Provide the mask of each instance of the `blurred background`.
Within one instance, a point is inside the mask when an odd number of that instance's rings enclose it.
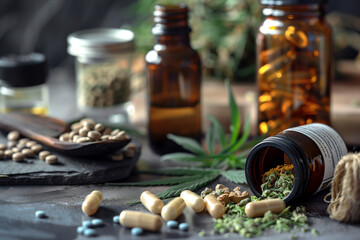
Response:
[[[72,58],[66,53],[67,45],[66,38],[70,33],[82,29],[104,27],[118,27],[129,28],[135,32],[138,64],[134,64],[136,69],[141,76],[143,54],[153,47],[154,39],[150,32],[152,25],[152,10],[156,1],[152,0],[123,1],[117,0],[50,0],[1,0],[0,5],[0,56],[15,53],[41,52],[47,56],[51,70],[59,68],[73,71]],[[261,20],[261,7],[258,1],[250,0],[184,0],[180,2],[187,3],[192,11],[190,21],[193,31],[191,36],[192,40],[192,46],[199,51],[203,60],[204,72],[207,77],[221,79],[227,78],[236,81],[255,81],[255,39],[257,27]],[[330,0],[327,5],[327,17],[334,30],[335,48],[338,74],[359,74],[360,68],[356,63],[360,59],[358,55],[360,48],[360,1],[354,0],[346,0],[340,1]],[[161,1],[173,3],[178,1]],[[344,62],[339,60],[349,60]]]

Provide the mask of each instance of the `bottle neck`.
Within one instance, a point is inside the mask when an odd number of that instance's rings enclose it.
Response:
[[[307,5],[285,5],[287,6],[268,5],[264,6],[262,12],[264,16],[273,17],[281,17],[290,19],[297,18],[322,18],[325,14],[325,10],[323,5],[315,4],[311,4]]]
[[[170,46],[190,46],[190,39],[188,34],[185,34],[181,35],[164,35],[156,36],[156,44]]]

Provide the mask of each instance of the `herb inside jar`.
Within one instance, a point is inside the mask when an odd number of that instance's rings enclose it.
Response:
[[[285,165],[280,165],[275,168],[273,168],[266,172],[263,176],[263,183],[261,186],[262,193],[262,197],[269,198],[278,198],[283,199],[290,194],[293,188],[295,179],[294,172],[294,166],[291,164],[283,164]]]

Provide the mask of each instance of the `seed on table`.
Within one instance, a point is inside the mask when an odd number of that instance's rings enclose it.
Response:
[[[16,146],[17,145],[17,141],[8,141],[7,145],[8,149],[10,149]]]
[[[102,133],[105,129],[106,128],[103,124],[99,123],[98,123],[94,126],[94,130],[100,132],[98,133]]]
[[[44,160],[45,160],[45,158],[51,154],[49,151],[41,151],[39,154],[39,159]]]
[[[46,211],[39,210],[35,212],[36,219],[37,218],[47,218],[47,216],[45,212]]]
[[[104,222],[100,219],[93,219],[91,222],[94,227],[99,227],[104,225]]]
[[[189,227],[190,226],[186,223],[183,223],[179,224],[179,230],[184,231],[188,231]]]
[[[88,137],[81,137],[77,139],[76,143],[82,143],[89,142],[92,140]]]
[[[24,145],[29,141],[31,141],[27,138],[23,138],[19,140],[18,143],[19,144],[24,144]]]
[[[179,217],[183,210],[186,206],[185,202],[182,198],[178,197],[176,197],[168,203],[162,208],[161,213],[162,218],[168,221],[169,220],[174,220]]]
[[[168,228],[172,228],[173,229],[178,228],[178,224],[179,225],[177,221],[173,220],[171,220],[167,222],[167,226]]]
[[[60,135],[59,140],[62,141],[68,142],[70,139],[70,133],[64,133]]]
[[[11,158],[13,154],[12,150],[8,149],[4,151],[5,158],[9,159],[10,158]]]
[[[115,153],[117,154],[113,154],[111,157],[112,160],[115,161],[120,161],[124,159],[124,155],[121,153]]]
[[[81,128],[79,131],[79,135],[82,137],[86,137],[88,133],[90,130],[87,128]]]
[[[33,150],[29,149],[22,149],[21,153],[26,157],[30,158],[34,156],[34,154]]]
[[[154,194],[149,191],[145,191],[141,194],[140,199],[141,203],[145,206],[146,209],[155,214],[160,214],[162,209],[164,206],[164,204],[162,200]]]
[[[105,135],[111,135],[112,130],[110,130],[112,129],[107,127],[103,132],[102,134]]]
[[[0,150],[6,150],[7,148],[5,144],[0,144]]]
[[[130,210],[124,210],[120,213],[119,220],[119,221],[123,226],[131,228],[135,227],[139,227],[146,230],[153,231],[158,231],[161,229],[162,223],[161,217],[153,214]]]
[[[48,164],[56,164],[58,161],[58,157],[55,155],[49,155],[45,157],[45,162]]]
[[[143,233],[143,229],[138,227],[135,227],[131,229],[131,235],[136,236],[142,235]]]
[[[31,146],[31,150],[36,154],[43,150],[43,149],[42,145],[38,144],[34,144],[36,145]]]
[[[16,162],[20,162],[23,161],[25,157],[24,154],[18,152],[13,154],[12,155],[12,160]]]
[[[18,141],[20,137],[20,133],[17,131],[12,131],[8,133],[7,138],[9,141]]]
[[[28,141],[27,143],[26,141],[26,145],[25,143],[26,147],[32,147],[34,145],[39,144],[37,142],[33,141]]]
[[[83,231],[84,236],[88,237],[91,236],[95,236],[96,234],[96,230],[89,228],[84,229],[84,233]]]
[[[99,140],[101,138],[101,134],[99,132],[95,131],[91,131],[90,132],[89,131],[87,135],[91,140],[95,141],[93,140]]]
[[[110,140],[111,136],[109,135],[103,135],[102,137],[101,135],[101,140],[106,141]]]

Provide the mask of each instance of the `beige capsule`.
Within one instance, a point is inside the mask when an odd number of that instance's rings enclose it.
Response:
[[[12,131],[8,133],[7,138],[9,141],[18,141],[20,137],[20,133],[17,131]]]
[[[103,197],[101,192],[96,190],[94,191],[93,191],[88,195],[86,197],[82,205],[82,212],[90,216],[96,213],[99,207]]]
[[[123,226],[131,228],[136,227],[142,228],[142,229],[150,231],[158,231],[161,229],[162,223],[160,216],[148,213],[141,212],[137,211],[127,210],[125,210],[120,213],[119,217],[119,221]]]
[[[87,135],[87,137],[88,137],[93,141],[99,140],[101,138],[101,134],[99,132],[95,131],[89,131]]]
[[[34,152],[30,149],[22,149],[21,152],[24,156],[30,158],[34,156]]]
[[[45,158],[51,154],[49,151],[41,151],[39,154],[39,159],[44,160],[45,160]]]
[[[4,144],[0,144],[0,150],[4,150],[3,151],[7,149],[6,145]]]
[[[7,146],[8,149],[12,149],[12,148],[16,147],[17,143],[17,141],[8,141]]]
[[[160,214],[162,209],[164,206],[164,205],[163,201],[154,194],[149,191],[145,191],[141,194],[140,199],[141,203],[151,212],[156,214]]]
[[[42,145],[38,144],[34,144],[36,145],[31,146],[31,150],[36,154],[43,150],[43,149]]]
[[[280,213],[284,210],[286,206],[285,202],[281,199],[265,199],[267,200],[263,200],[256,202],[252,202],[248,203],[245,207],[245,212],[247,216],[251,218],[264,216],[265,212],[270,211],[275,214],[279,214]]]
[[[92,140],[88,137],[81,137],[77,139],[76,143],[82,143],[89,142]]]
[[[180,216],[182,214],[183,210],[186,206],[185,202],[182,198],[178,197],[172,200],[162,208],[161,213],[162,218],[168,221],[170,220],[174,220]]]
[[[185,202],[187,206],[191,208],[194,212],[198,213],[203,211],[205,207],[205,203],[203,199],[197,194],[189,190],[184,190],[180,195],[180,196]]]
[[[10,159],[12,157],[13,153],[13,151],[9,149],[8,149],[4,151],[5,158]]]
[[[45,162],[48,164],[56,164],[58,161],[58,157],[55,155],[49,155],[45,157]]]
[[[25,157],[24,154],[18,152],[13,154],[12,155],[12,160],[16,162],[20,162],[23,161]]]
[[[215,218],[219,218],[223,216],[225,212],[225,206],[212,194],[208,194],[204,199],[204,200],[206,204],[206,208],[210,215]]]

